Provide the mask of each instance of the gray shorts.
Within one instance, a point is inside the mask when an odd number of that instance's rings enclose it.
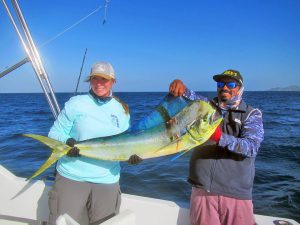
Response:
[[[50,212],[49,217],[49,224],[54,225],[57,218],[61,215],[66,213],[69,215],[80,224],[84,225],[93,224],[93,223],[98,224],[101,222],[106,220],[119,213],[121,198],[121,193],[119,183],[107,184],[99,184],[74,181],[62,176],[57,173],[55,181],[53,186],[49,193],[49,200],[48,200]]]

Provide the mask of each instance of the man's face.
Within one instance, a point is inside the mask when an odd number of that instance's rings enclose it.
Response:
[[[220,85],[219,84],[217,88],[217,92],[219,99],[221,99],[222,102],[225,102],[229,100],[233,97],[236,96],[238,91],[239,91],[240,87],[239,83],[235,80],[231,78],[221,78],[218,83],[220,82]],[[233,87],[229,84],[226,83],[232,82],[236,83],[236,87],[232,88]],[[225,85],[221,85],[223,83],[225,83]],[[224,87],[221,87],[222,86]]]

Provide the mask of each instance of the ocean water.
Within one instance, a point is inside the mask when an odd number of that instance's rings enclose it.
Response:
[[[265,132],[265,139],[256,160],[256,174],[253,193],[253,198],[255,213],[266,215],[290,218],[300,222],[300,92],[245,92],[244,98],[248,104],[261,109],[263,116]],[[51,152],[43,145],[33,140],[21,136],[22,133],[32,133],[46,135],[54,120],[43,94],[0,94],[0,164],[18,176],[29,177],[44,161]],[[189,153],[171,163],[171,156],[145,160],[140,165],[130,165],[122,162],[121,186],[122,192],[174,201],[182,207],[189,207],[190,187],[186,180],[188,171],[188,163],[190,155]],[[120,98],[129,104],[133,123],[148,114],[162,99],[166,93],[116,93]],[[61,107],[73,95],[68,93],[58,93],[57,97]],[[52,174],[55,168],[51,167],[38,178],[44,178]],[[215,92],[205,92],[200,93],[210,98],[215,96]]]

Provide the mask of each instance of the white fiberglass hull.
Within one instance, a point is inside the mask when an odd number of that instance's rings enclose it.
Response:
[[[0,165],[0,184],[1,188],[0,195],[0,225],[15,225],[28,224],[32,225],[43,224],[43,221],[47,221],[49,212],[48,207],[48,192],[50,188],[44,181],[27,181],[23,178],[17,177]],[[126,194],[122,194],[122,203],[119,215],[103,223],[106,225],[112,224],[129,225],[129,224],[134,225],[189,225],[189,209],[181,208],[174,202],[157,199]],[[274,225],[274,221],[278,220],[287,221],[286,225],[300,225],[296,221],[288,219],[258,215],[255,215],[257,224],[260,225]],[[78,224],[66,215],[60,218],[59,225],[77,225]]]

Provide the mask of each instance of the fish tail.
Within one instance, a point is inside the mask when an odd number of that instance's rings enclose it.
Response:
[[[64,155],[68,154],[67,153],[72,147],[69,146],[62,142],[40,135],[30,134],[23,134],[23,136],[32,138],[41,142],[48,146],[52,149],[52,152],[50,156],[46,161],[31,177],[26,180],[28,180],[32,179],[39,175],[47,169],[61,157]]]

